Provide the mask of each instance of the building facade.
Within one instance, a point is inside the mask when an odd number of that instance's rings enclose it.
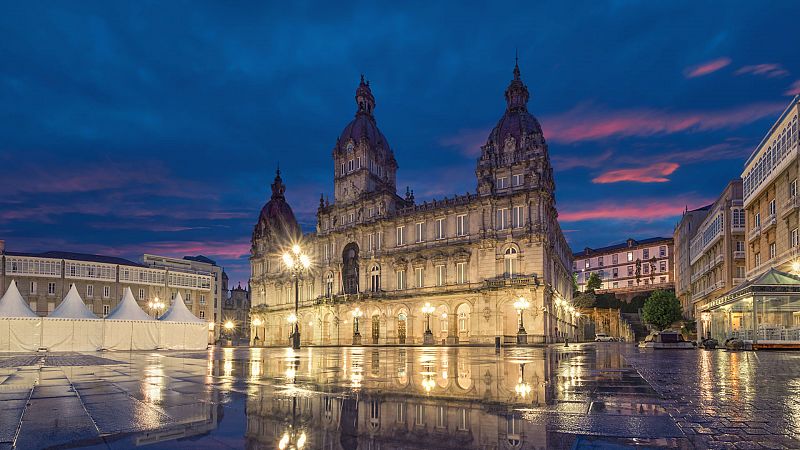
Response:
[[[191,312],[196,316],[213,324],[214,338],[218,337],[223,316],[222,311],[224,290],[223,289],[223,268],[217,265],[215,261],[203,256],[186,256],[182,258],[178,258],[148,254],[143,255],[143,261],[146,266],[168,271],[173,279],[175,284],[188,283],[197,275],[210,278],[210,286],[208,290],[197,293],[188,292],[182,294],[184,301]],[[176,292],[170,292],[170,302],[174,297]]]
[[[357,113],[346,127],[333,148],[334,202],[320,199],[316,231],[302,238],[301,246],[312,256],[313,268],[300,282],[300,331],[303,343],[350,344],[355,333],[354,310],[362,311],[359,332],[365,336],[364,343],[421,343],[428,325],[437,343],[491,343],[497,335],[513,342],[518,330],[518,314],[513,305],[521,296],[531,304],[522,314],[530,341],[548,342],[574,334],[575,322],[570,275],[571,253],[556,218],[553,177],[546,143],[538,121],[527,111],[528,91],[516,66],[513,79],[505,92],[507,109],[483,146],[476,166],[477,192],[418,203],[409,189],[403,197],[396,193],[397,164],[393,151],[377,126],[373,112],[376,103],[368,83],[362,80],[356,92]],[[285,187],[279,173],[272,186],[272,199],[264,206],[253,234],[251,261],[251,299],[263,324],[258,331],[267,344],[287,344],[292,326],[286,321],[294,309],[294,285],[279,256],[301,234],[293,214],[284,197]],[[428,303],[436,310],[426,316],[420,309]]]
[[[190,309],[197,317],[210,317],[210,309],[206,310],[207,316],[195,305],[190,304],[190,299],[211,298],[212,280],[211,275],[196,273],[187,273],[151,267],[122,258],[88,254],[64,252],[27,253],[4,251],[0,263],[0,286],[4,292],[13,280],[17,282],[20,292],[34,312],[44,317],[57,308],[73,283],[89,309],[99,317],[103,317],[113,310],[121,299],[125,288],[130,288],[140,307],[154,317],[165,311],[179,291]],[[159,299],[165,303],[165,310],[155,310],[147,305]]]
[[[792,262],[797,262],[799,240],[798,235],[798,221],[800,206],[797,183],[800,160],[798,156],[798,113],[800,109],[800,96],[796,96],[771,128],[747,161],[742,175],[743,183],[743,200],[747,221],[747,278],[752,279],[772,267],[786,271],[791,270]]]
[[[675,293],[681,304],[684,314],[693,310],[692,291],[692,276],[690,260],[690,244],[693,237],[695,236],[700,225],[707,215],[711,205],[707,205],[693,210],[685,210],[673,233],[674,246],[673,269],[673,273],[675,288]]]
[[[235,337],[242,339],[248,339],[250,328],[250,290],[246,287],[242,287],[240,282],[238,286],[230,290],[223,301],[222,316],[222,322],[233,321],[235,328]]]
[[[716,201],[710,207],[707,214],[690,243],[690,252],[692,304],[690,308],[684,310],[685,317],[697,317],[697,311],[732,288],[742,283],[745,279],[745,215],[742,199],[742,181],[737,179],[730,182]]]
[[[640,240],[629,239],[625,242],[597,249],[587,248],[583,252],[573,254],[574,262],[573,269],[579,290],[585,292],[587,283],[592,273],[596,273],[602,281],[601,292],[624,293],[653,290],[657,288],[670,289],[674,288],[673,277],[673,239],[669,237],[657,237]]]

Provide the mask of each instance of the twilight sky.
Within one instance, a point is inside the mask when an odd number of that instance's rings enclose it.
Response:
[[[711,203],[729,180],[740,175],[744,161],[800,87],[800,55],[792,38],[800,12],[799,2],[587,2],[569,5],[564,2],[469,5],[473,2],[366,2],[349,8],[336,3],[281,2],[272,7],[259,2],[7,2],[0,15],[0,235],[10,251],[82,251],[139,259],[144,252],[177,256],[204,254],[224,265],[234,282],[247,280],[250,235],[279,161],[289,201],[306,231],[312,231],[319,193],[333,194],[331,147],[355,112],[354,93],[361,72],[369,79],[376,98],[376,117],[399,162],[398,191],[410,186],[420,201],[476,190],[474,171],[479,148],[504,110],[503,92],[511,78],[515,48],[519,49],[521,73],[532,94],[528,109],[542,122],[556,176],[556,195],[561,224],[574,250],[607,245],[626,239],[670,235],[682,210]]]

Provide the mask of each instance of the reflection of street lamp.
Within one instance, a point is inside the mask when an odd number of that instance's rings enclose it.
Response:
[[[429,303],[425,303],[421,310],[426,316],[426,330],[424,334],[424,339],[423,341],[424,345],[433,345],[433,336],[430,327],[430,316],[436,309]]]
[[[292,396],[292,419],[288,429],[284,433],[278,443],[279,450],[300,450],[304,448],[306,444],[307,438],[305,430],[301,429],[296,426],[297,410],[297,398],[296,393]],[[286,374],[289,382],[293,384],[296,383],[297,368],[299,367],[299,358],[294,358],[287,369]]]
[[[353,346],[354,345],[361,345],[361,336],[359,330],[359,318],[363,316],[363,312],[357,307],[352,313],[354,320]]]
[[[291,273],[295,281],[295,319],[299,314],[299,280],[302,273],[310,267],[311,263],[310,258],[304,253],[298,244],[294,244],[291,249],[291,253],[285,252],[282,257],[284,264]],[[292,346],[295,350],[300,348],[300,334],[297,320],[294,321],[294,331],[292,337]]]
[[[263,321],[259,318],[257,317],[253,319],[252,323],[254,327],[255,331],[254,346],[258,346],[259,342],[258,327],[260,327],[263,323]]]
[[[531,391],[532,387],[528,383],[524,381],[524,369],[525,363],[520,364],[520,375],[518,383],[515,387],[515,391],[519,397],[525,398]]]
[[[518,312],[519,316],[519,327],[517,337],[517,344],[527,344],[527,336],[526,331],[524,327],[523,315],[524,311],[530,307],[529,301],[523,297],[520,297],[513,305]]]
[[[165,308],[165,304],[156,296],[153,301],[148,302],[148,306],[151,311],[155,311],[155,313],[156,313],[154,317],[158,317],[160,315],[160,311]]]

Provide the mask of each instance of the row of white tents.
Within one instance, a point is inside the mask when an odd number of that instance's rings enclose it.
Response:
[[[126,288],[119,304],[103,319],[97,317],[88,308],[73,285],[59,306],[46,317],[40,317],[32,311],[20,293],[16,283],[12,281],[6,292],[0,300],[0,352],[26,352],[42,350],[52,351],[143,350],[165,349],[170,350],[200,350],[208,347],[208,324],[189,312],[179,292],[175,297],[169,309],[157,320],[151,317],[139,307],[130,289]]]

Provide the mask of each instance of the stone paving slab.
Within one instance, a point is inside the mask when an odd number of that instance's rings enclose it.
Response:
[[[86,412],[77,396],[67,397],[32,399],[22,418],[19,435],[15,446],[20,449],[34,449],[67,444],[74,442],[98,437],[99,433],[92,420]]]

